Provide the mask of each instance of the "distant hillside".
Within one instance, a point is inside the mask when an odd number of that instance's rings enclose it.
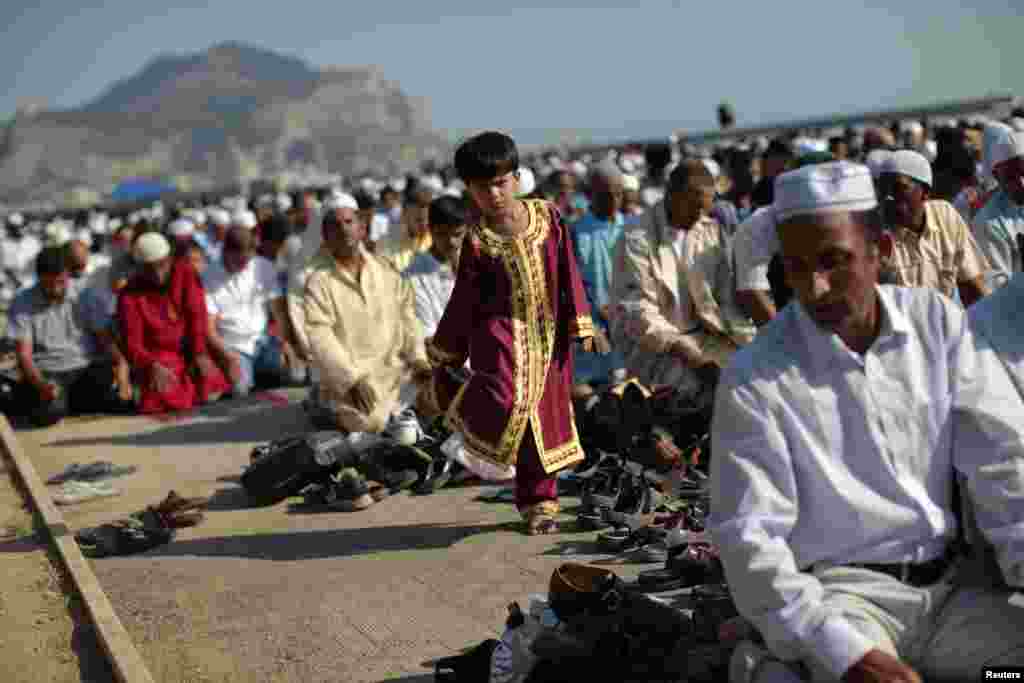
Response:
[[[133,76],[116,83],[93,101],[75,110],[41,112],[17,117],[5,133],[0,127],[0,200],[12,203],[51,199],[75,187],[85,186],[103,192],[123,178],[134,176],[186,176],[193,188],[211,188],[234,184],[242,178],[268,177],[306,163],[342,175],[366,171],[392,173],[407,170],[426,157],[443,152],[445,141],[431,130],[427,100],[408,96],[374,67],[314,69],[300,59],[229,41],[196,55],[157,57]]]

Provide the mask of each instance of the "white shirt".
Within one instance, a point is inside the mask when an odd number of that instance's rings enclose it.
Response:
[[[968,478],[980,528],[991,542],[1006,549],[1007,580],[1024,584],[1024,451],[1020,424],[1024,406],[995,363],[976,351],[962,309],[932,290],[878,287],[883,312],[880,335],[864,356],[851,352],[839,338],[818,328],[798,302],[784,309],[724,371],[714,410],[711,533],[717,542],[738,609],[757,627],[776,656],[788,661],[813,655],[838,678],[875,645],[839,615],[829,614],[822,606],[823,589],[816,576],[802,571],[816,564],[924,562],[939,556],[958,529],[951,507],[954,466]]]
[[[734,253],[737,291],[770,291],[771,287],[768,277],[770,261],[779,249],[775,217],[772,206],[759,208],[737,228],[734,241]]]
[[[374,242],[380,241],[389,234],[391,227],[391,221],[386,215],[379,213],[375,213],[372,219],[369,227],[368,236],[369,241]]]
[[[413,291],[415,312],[422,328],[424,338],[433,336],[451,296],[456,278],[454,271],[448,264],[442,264],[430,252],[422,252],[415,257],[403,274],[409,281]]]
[[[266,333],[269,320],[269,303],[282,296],[282,290],[274,265],[264,257],[254,256],[243,270],[229,274],[221,264],[212,264],[203,275],[206,292],[206,301],[209,314],[218,318],[217,327],[227,348],[248,355],[254,355],[257,341]]]
[[[972,330],[981,337],[978,346],[990,345],[1006,370],[1021,396],[1024,400],[1024,315],[1020,314],[1024,306],[1024,275],[1017,274],[1006,285],[991,295],[981,300],[969,309],[968,314]]]

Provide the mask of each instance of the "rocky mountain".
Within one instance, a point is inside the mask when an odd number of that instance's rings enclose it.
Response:
[[[408,96],[375,67],[313,68],[301,60],[230,41],[196,55],[158,57],[131,77],[116,83],[93,101],[74,110],[21,113],[0,134],[0,200],[13,204],[50,200],[79,187],[103,193],[123,179],[134,177],[176,177],[186,190],[215,189],[311,166],[332,173],[400,173],[444,151],[446,141],[431,130],[427,100]]]

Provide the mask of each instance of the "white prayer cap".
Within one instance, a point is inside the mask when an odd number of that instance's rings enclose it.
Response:
[[[293,204],[291,197],[285,193],[279,193],[275,198],[275,207],[278,212],[286,212],[292,208]]]
[[[721,169],[718,163],[714,159],[710,158],[705,158],[700,160],[707,170],[713,177],[717,179],[721,174]]]
[[[630,174],[625,174],[622,178],[624,191],[640,192],[640,184],[639,179],[634,175]]]
[[[347,193],[336,191],[329,195],[324,204],[323,209],[325,214],[340,209],[350,209],[357,211],[359,207],[356,199],[351,195]]]
[[[431,174],[420,179],[420,186],[428,190],[435,195],[440,194],[444,189],[444,183],[441,177],[435,174]]]
[[[903,175],[918,181],[931,188],[933,183],[933,177],[931,165],[923,155],[913,150],[900,150],[891,153],[889,157],[882,163],[881,173],[890,173]]]
[[[89,219],[89,229],[92,233],[99,234],[105,234],[108,229],[109,222],[106,216],[102,214],[94,214]]]
[[[525,196],[531,194],[536,188],[536,179],[534,173],[529,167],[522,166],[518,168],[519,178],[519,196]]]
[[[580,178],[583,178],[587,175],[588,171],[586,163],[578,160],[573,162],[570,166],[570,171]]]
[[[70,229],[67,224],[62,221],[58,220],[47,225],[44,232],[44,245],[47,247],[60,247],[70,242],[72,238],[72,234]]]
[[[630,158],[626,157],[619,158],[619,165],[624,173],[633,173],[636,169],[636,165],[634,161]]]
[[[24,224],[24,216],[20,213],[16,212],[11,214],[7,217],[7,223],[15,227],[22,227]]]
[[[780,175],[775,179],[774,209],[780,223],[798,215],[812,215],[850,211],[864,211],[876,208],[877,202],[871,172],[866,166],[845,161],[839,161],[803,167]]]
[[[1024,157],[1024,132],[1009,129],[1009,130],[1000,135],[998,135],[992,144],[991,151],[991,161],[988,165],[988,169],[993,169],[1000,164],[1011,159],[1019,157]]]
[[[1024,118],[1020,117],[1014,117],[1009,120],[1009,124],[1013,129],[1017,131],[1024,132]]]
[[[205,212],[199,209],[194,209],[190,214],[191,219],[196,226],[203,225],[207,223],[208,218]]]
[[[902,133],[911,133],[917,135],[924,133],[924,126],[918,120],[904,120],[899,123],[899,128]]]
[[[865,163],[869,169],[872,177],[877,179],[882,171],[882,167],[885,162],[892,153],[889,149],[874,149],[866,156]]]
[[[209,211],[209,220],[211,224],[219,226],[229,226],[231,223],[231,216],[225,209],[216,208]]]
[[[75,241],[81,242],[88,248],[92,247],[93,242],[91,234],[89,230],[83,229],[75,232],[72,238]]]
[[[156,232],[148,232],[137,239],[133,248],[133,255],[136,261],[143,264],[149,264],[162,260],[171,254],[171,246],[167,239],[161,234]]]
[[[195,226],[192,221],[186,218],[179,218],[171,223],[168,230],[169,234],[175,238],[184,238],[191,237],[195,231]]]
[[[250,230],[256,228],[258,224],[258,220],[253,212],[246,210],[241,210],[235,212],[231,218],[231,225],[238,226]]]
[[[463,198],[463,191],[454,186],[448,186],[441,195],[456,198]]]
[[[112,233],[115,232],[122,227],[123,223],[122,219],[118,218],[111,218],[108,223],[108,231]]]
[[[405,190],[407,186],[407,180],[403,177],[398,178],[394,178],[389,181],[388,185],[397,192],[401,193]]]
[[[274,197],[269,194],[263,194],[256,200],[255,204],[257,208],[266,208],[271,207],[274,203]]]

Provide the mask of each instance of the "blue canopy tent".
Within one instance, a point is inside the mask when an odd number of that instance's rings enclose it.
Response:
[[[118,184],[111,194],[111,200],[118,202],[134,202],[154,200],[165,194],[176,192],[177,188],[172,185],[157,180],[143,179],[129,179]]]

